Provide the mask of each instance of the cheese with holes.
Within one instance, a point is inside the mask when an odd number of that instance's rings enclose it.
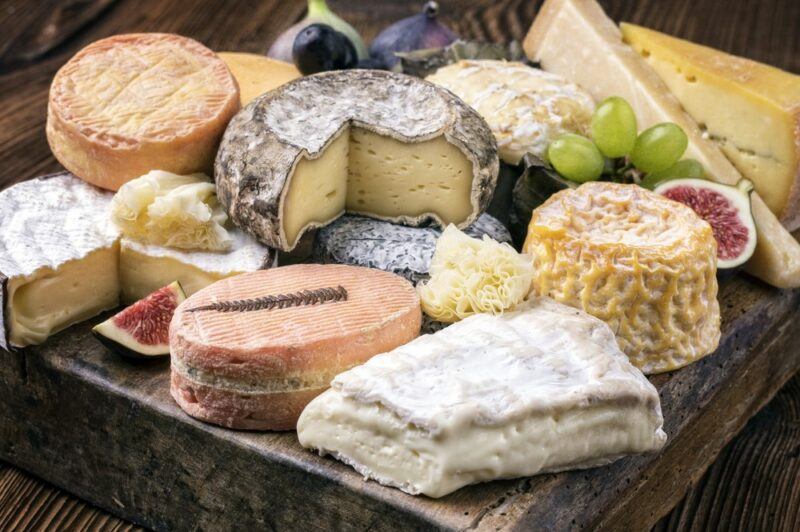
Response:
[[[120,270],[121,298],[123,303],[129,304],[139,300],[156,290],[174,281],[180,282],[185,294],[189,296],[211,284],[221,279],[248,272],[271,268],[276,265],[277,253],[241,230],[235,229],[230,232],[232,245],[229,250],[220,252],[206,251],[188,251],[154,245],[144,244],[124,237],[120,244]]]
[[[7,349],[42,343],[49,336],[71,325],[89,318],[103,311],[117,306],[119,290],[118,257],[118,231],[109,220],[111,194],[100,191],[69,174],[63,173],[20,183],[0,192],[0,340],[0,348]]]
[[[767,205],[791,231],[800,227],[800,76],[751,60],[734,56],[642,27],[623,23],[621,29],[625,40],[651,65],[688,113],[718,145],[742,175],[753,181],[756,190]]]
[[[565,133],[588,134],[595,105],[590,95],[576,85],[556,75],[521,63],[495,60],[462,60],[441,68],[426,79],[452,91],[479,112],[490,126],[497,140],[500,157],[508,164],[517,165],[527,152],[545,160],[547,148],[554,139]]]
[[[419,301],[410,282],[390,273],[355,266],[301,264],[244,274],[222,280],[194,294],[178,307],[170,325],[171,394],[182,409],[195,418],[227,427],[252,430],[293,430],[300,412],[311,399],[326,389],[334,376],[372,357],[410,341],[419,335],[421,320]]]
[[[293,64],[273,59],[258,54],[230,52],[219,52],[219,57],[227,64],[239,86],[241,106],[244,106],[260,95],[302,75]]]
[[[657,74],[631,47],[624,43],[619,29],[607,16],[595,0],[546,0],[532,26],[524,42],[524,49],[530,59],[541,63],[543,69],[556,73],[584,88],[598,101],[613,95],[621,96],[631,104],[636,113],[640,127],[645,128],[659,122],[670,121],[680,126],[687,134],[689,141],[686,157],[697,159],[704,167],[709,178],[724,184],[735,185],[742,176],[715,144],[704,136],[697,124],[684,110]],[[753,215],[757,225],[758,243],[755,254],[746,267],[750,273],[775,286],[783,288],[800,286],[800,245],[780,223],[757,193],[752,198]]]
[[[673,370],[704,357],[715,350],[720,338],[720,308],[717,299],[718,287],[716,275],[717,245],[710,225],[695,214],[690,208],[635,185],[594,182],[556,193],[533,212],[523,250],[533,258],[532,292],[581,309],[609,324],[616,334],[620,346],[636,367],[649,374]]]
[[[265,244],[287,251],[293,249],[302,235],[309,230],[326,225],[345,212],[415,226],[431,221],[441,226],[453,223],[466,228],[485,210],[494,190],[500,165],[492,132],[482,118],[453,94],[433,84],[401,74],[369,70],[350,70],[319,74],[292,81],[258,98],[234,117],[224,135],[216,160],[215,173],[219,196],[234,223],[255,235]]]
[[[46,132],[52,152],[62,165],[79,177],[102,188],[116,190],[127,181],[156,169],[182,174],[210,172],[219,140],[229,120],[239,108],[239,93],[236,81],[225,63],[210,50],[197,41],[173,34],[144,33],[112,36],[90,44],[75,55],[57,73],[50,88]]]
[[[660,450],[666,439],[658,392],[618,348],[610,327],[589,315],[546,299],[535,299],[501,316],[477,314],[432,335],[425,335],[334,378],[330,389],[312,401],[304,410],[297,425],[300,444],[330,454],[355,468],[361,475],[412,494],[441,497],[471,483],[605,465],[625,455]]]
[[[321,263],[348,264],[373,268],[391,272],[401,276],[416,284],[427,279],[437,240],[443,232],[435,227],[409,227],[358,216],[345,215],[316,233],[313,248],[313,261]],[[511,243],[511,237],[507,229],[497,220],[485,212],[471,225],[464,230],[464,234],[479,238],[486,235],[498,242]]]

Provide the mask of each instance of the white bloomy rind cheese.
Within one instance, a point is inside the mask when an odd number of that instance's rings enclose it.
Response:
[[[227,128],[217,156],[215,174],[219,197],[234,223],[253,234],[266,244],[289,252],[307,230],[326,225],[345,212],[416,226],[432,220],[442,227],[450,223],[466,228],[486,209],[496,185],[499,163],[495,140],[486,122],[460,99],[439,86],[410,76],[374,70],[347,70],[307,76],[288,83],[254,100],[234,117]]]
[[[0,319],[3,326],[0,332],[0,348],[20,347],[41,343],[50,335],[117,305],[119,289],[118,260],[118,231],[109,220],[111,194],[101,191],[66,173],[21,182],[0,193]]]
[[[221,279],[248,272],[271,268],[276,265],[277,253],[270,248],[258,242],[251,236],[238,229],[234,229],[229,232],[232,243],[230,249],[224,252],[202,251],[185,251],[172,248],[145,244],[124,238],[120,242],[120,266],[121,298],[123,303],[132,303],[148,295],[154,291],[174,281],[179,281],[187,297]]]
[[[718,287],[716,275],[717,246],[711,226],[695,214],[692,209],[635,185],[591,182],[574,189],[567,189],[555,194],[533,211],[523,251],[533,258],[533,293],[583,310],[609,324],[615,332],[620,346],[634,365],[647,374],[673,370],[706,356],[715,350],[720,338],[720,310],[717,298]]]
[[[736,185],[742,176],[715,144],[704,136],[696,122],[686,113],[656,72],[645,62],[633,48],[624,43],[619,29],[607,16],[595,0],[547,0],[543,5],[524,42],[524,49],[529,58],[540,63],[543,69],[560,75],[584,88],[598,101],[610,96],[622,96],[632,105],[642,129],[664,121],[674,122],[684,130],[689,138],[686,157],[697,159],[704,167],[709,178],[724,184]],[[787,288],[800,286],[800,245],[780,223],[758,194],[752,194],[752,206],[758,232],[758,242],[755,254],[746,266],[748,271],[773,286]]]
[[[334,455],[367,477],[414,494],[441,497],[471,483],[602,465],[628,454],[660,450],[666,439],[658,392],[619,349],[608,325],[582,312],[545,299],[535,299],[502,316],[475,315],[434,334],[424,336],[335,377],[330,389],[312,401],[300,416],[297,427],[301,445]]]
[[[521,63],[495,60],[463,60],[441,68],[425,79],[449,89],[478,111],[486,120],[496,137],[500,156],[504,162],[514,165],[518,164],[526,153],[532,153],[545,161],[547,146],[560,135],[566,133],[588,134],[594,107],[592,97],[581,88],[559,76]]]

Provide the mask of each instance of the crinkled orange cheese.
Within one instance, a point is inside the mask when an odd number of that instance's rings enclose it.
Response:
[[[67,169],[82,179],[100,187],[115,190],[128,181],[155,169],[181,174],[210,172],[219,140],[228,122],[239,108],[239,92],[237,83],[227,66],[216,54],[198,42],[178,35],[155,33],[144,33],[113,36],[93,43],[80,51],[58,71],[51,86],[48,106],[47,137],[54,155]]]
[[[720,311],[717,299],[716,260],[717,245],[710,226],[689,208],[634,185],[594,182],[557,193],[532,213],[524,251],[533,257],[534,267],[533,292],[581,309],[605,321],[615,332],[621,348],[638,368],[649,374],[673,370],[699,359],[715,350],[720,339]]]

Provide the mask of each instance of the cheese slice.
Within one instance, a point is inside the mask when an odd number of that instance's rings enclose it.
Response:
[[[425,335],[333,378],[330,389],[312,401],[301,414],[297,427],[300,444],[333,455],[367,477],[410,493],[439,497],[476,482],[603,465],[627,454],[659,450],[666,440],[658,393],[645,377],[625,359],[608,325],[582,312],[543,298],[532,300],[501,316],[477,314],[432,335]]]
[[[293,64],[269,58],[258,54],[230,52],[218,52],[219,57],[227,64],[239,86],[241,106],[244,106],[260,95],[302,75]]]
[[[123,238],[120,245],[120,270],[121,298],[123,303],[129,304],[139,300],[161,287],[175,281],[179,281],[187,297],[207,286],[221,279],[242,273],[275,267],[277,255],[272,249],[257,242],[254,238],[240,230],[235,229],[230,232],[232,243],[230,249],[224,252],[202,251],[187,251],[147,244]]]
[[[742,176],[717,146],[705,138],[697,123],[685,112],[655,71],[629,46],[623,42],[619,29],[607,16],[595,0],[546,0],[523,43],[526,54],[533,60],[541,63],[542,68],[560,75],[584,88],[598,101],[615,94],[628,100],[636,112],[640,127],[645,128],[659,122],[670,121],[680,126],[690,138],[686,157],[695,158],[702,164],[711,179],[726,184],[736,184]],[[753,213],[757,226],[758,245],[755,254],[746,267],[750,273],[775,286],[783,288],[800,286],[800,245],[780,223],[758,194],[752,196]]]
[[[800,227],[800,77],[767,65],[725,53],[635,25],[623,23],[621,27],[624,38],[653,68],[691,116],[718,145],[744,177],[749,178],[764,201],[790,231]]]
[[[111,196],[66,173],[19,183],[0,193],[0,303],[3,325],[0,335],[0,348],[6,349],[41,343],[50,335],[117,305],[119,290],[118,259],[119,255],[118,232],[109,219]]]
[[[346,211],[401,224],[417,226],[432,222],[443,227],[451,222],[463,228],[471,223],[487,208],[496,184],[499,164],[495,140],[486,122],[471,108],[447,90],[411,76],[372,70],[348,70],[307,76],[288,83],[256,100],[234,117],[224,135],[216,161],[215,174],[220,202],[225,205],[232,221],[272,247],[291,252],[305,232],[328,224]]]

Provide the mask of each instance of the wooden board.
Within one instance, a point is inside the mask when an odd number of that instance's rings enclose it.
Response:
[[[59,169],[49,152],[43,130],[47,90],[54,71],[84,44],[111,34],[129,31],[173,31],[194,37],[217,49],[262,52],[284,27],[302,15],[304,2],[283,0],[65,0],[58,2],[29,2],[8,0],[0,11],[0,135],[0,188],[29,177]],[[776,426],[773,415],[750,432],[749,443],[730,447],[713,467],[707,480],[694,487],[671,521],[670,528],[713,527],[720,522],[747,528],[749,522],[766,529],[782,523],[785,529],[799,528],[797,465],[797,401],[800,388],[794,387],[794,402],[785,401],[778,407],[786,420]],[[668,5],[654,0],[600,0],[615,20],[629,20],[800,73],[800,24],[800,3],[792,0],[675,0]],[[686,442],[675,440],[666,451],[703,453],[700,463],[708,463],[719,447],[768,394],[773,382],[784,377],[772,370],[797,358],[797,341],[774,340],[771,350],[784,350],[781,359],[754,347],[752,356],[738,358],[752,366],[737,385],[713,384],[740,391],[720,396],[709,411],[713,423],[706,426],[708,431],[722,431],[709,442],[691,439],[692,424],[684,431]],[[443,16],[461,35],[498,41],[522,37],[541,2],[529,0],[440,0]],[[37,482],[15,481],[20,475],[7,468],[0,486],[0,503],[18,504],[19,517],[7,512],[0,515],[0,528],[23,526],[67,528],[86,525],[87,511],[76,510],[77,502]],[[117,469],[126,463],[102,461],[93,466],[92,456],[81,458],[67,471],[44,464],[32,471],[62,487],[96,483],[105,472],[132,486],[115,490],[130,490],[128,510],[102,505],[117,515],[132,517],[146,503],[138,477],[154,470],[140,464],[175,458],[175,453],[162,447],[150,456],[144,449],[138,463],[140,473],[127,478]],[[104,353],[71,351],[57,365],[50,355],[41,358],[48,371],[31,371],[29,380],[56,387],[67,377],[53,367],[71,371],[78,391],[105,381],[115,383],[111,366],[103,377]],[[389,23],[416,10],[419,6],[406,0],[385,0],[366,10],[361,0],[328,0],[369,39]],[[46,454],[42,449],[86,425],[87,420],[68,430],[41,425],[41,420],[20,415],[17,429],[8,426],[7,416],[0,416],[0,441],[32,432],[47,463],[75,459],[67,441]],[[640,523],[648,521],[654,505],[663,514],[702,470],[686,471],[686,463],[664,461],[664,467],[676,470],[677,481],[654,486],[640,506],[628,501],[629,518]],[[107,423],[98,443],[73,446],[77,449],[111,447],[117,457],[126,456],[111,437],[122,426],[140,427],[139,412],[146,412],[124,393],[120,396],[126,417]],[[485,497],[493,508],[480,523],[483,529],[516,512],[518,517],[504,520],[505,525],[520,520],[515,506],[528,504],[530,490],[500,501]],[[68,405],[74,400],[70,389],[45,393],[40,391],[23,403],[41,415],[61,413],[60,407],[41,405],[46,398],[57,397]],[[220,455],[204,465],[187,450],[184,454],[193,471],[210,475],[199,502],[213,497],[216,474],[208,470],[226,462]],[[774,291],[739,280],[747,288],[723,287],[723,300],[731,301],[739,289],[750,295],[741,305],[755,301],[755,293],[768,298]],[[257,510],[265,514],[257,518],[266,526],[273,511],[283,517],[281,499],[274,498],[275,509],[241,503],[231,508],[246,516]],[[18,384],[17,370],[6,368],[6,358],[0,354],[0,399]],[[274,479],[245,473],[230,483],[269,489]],[[77,378],[79,362],[70,357],[98,367],[88,383]],[[313,523],[331,524],[328,511],[348,519],[349,506],[340,511],[327,507]],[[758,383],[754,395],[732,401],[754,382]],[[716,419],[729,408],[735,408],[735,422]],[[146,370],[135,366],[126,380],[142,379]],[[105,485],[75,492],[98,502],[88,494],[102,492]],[[124,444],[129,450],[144,443],[144,436]],[[340,526],[357,528],[362,521],[340,521]],[[64,431],[64,436],[41,437],[49,430]],[[185,499],[176,499],[176,507],[187,514],[191,511],[180,507]],[[108,523],[102,519],[90,518],[96,527]],[[308,507],[310,515],[321,507],[316,502]],[[35,500],[37,507],[28,506],[26,494]],[[771,330],[783,330],[777,317]],[[201,522],[186,515],[183,524]],[[517,482],[498,483],[515,490]],[[91,401],[90,411],[106,399]],[[736,316],[737,310],[726,309],[726,317]],[[556,481],[536,479],[534,485]],[[240,523],[238,514],[228,528]],[[765,476],[756,484],[752,475]],[[781,462],[790,466],[779,472]],[[483,501],[479,492],[474,501]],[[578,474],[573,482],[583,482]]]
[[[0,374],[0,456],[122,517],[157,530],[309,527],[389,530],[411,526],[459,529],[521,526],[538,528],[590,527],[643,530],[669,511],[712,462],[719,451],[800,366],[800,330],[796,325],[800,291],[779,291],[740,276],[725,283],[720,297],[725,331],[718,352],[680,371],[652,378],[660,392],[669,442],[661,453],[624,459],[604,468],[475,485],[438,500],[412,496],[365,481],[348,467],[301,449],[293,433],[251,433],[231,431],[197,422],[180,411],[168,394],[168,366],[165,361],[134,364],[120,360],[96,343],[86,323],[54,337],[44,345],[1,356]]]

